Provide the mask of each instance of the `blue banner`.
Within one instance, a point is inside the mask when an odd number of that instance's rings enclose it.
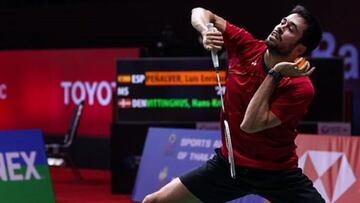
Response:
[[[144,197],[148,194],[156,191],[173,179],[201,165],[214,155],[214,149],[221,146],[220,131],[200,130],[179,129],[163,128],[149,128],[147,138],[144,147],[144,149],[132,196],[133,201],[138,202],[142,201]],[[249,195],[247,196],[230,202],[232,203],[264,203],[264,199],[255,195]]]
[[[20,203],[26,202],[49,203],[55,202],[46,156],[44,150],[44,146],[42,134],[38,128],[34,130],[0,131],[0,192],[1,200],[5,202]]]

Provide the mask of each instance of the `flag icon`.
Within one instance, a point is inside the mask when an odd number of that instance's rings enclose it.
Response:
[[[119,75],[117,78],[118,83],[131,83],[131,75]]]
[[[131,108],[132,106],[132,102],[130,98],[120,98],[118,101],[118,107],[121,108]]]

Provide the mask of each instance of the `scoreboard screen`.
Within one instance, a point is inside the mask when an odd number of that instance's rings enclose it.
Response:
[[[217,84],[215,71],[212,67],[212,63],[210,58],[145,58],[143,59],[122,59],[117,61],[117,67],[115,101],[115,118],[117,123],[136,122],[184,123],[189,122],[218,121],[221,106],[220,93],[224,91],[224,87],[219,88]],[[220,78],[223,86],[225,82],[225,68],[221,67]]]
[[[188,123],[218,121],[221,107],[220,97],[220,93],[225,91],[224,83],[226,74],[225,71],[224,61],[221,61],[221,69],[220,76],[222,83],[222,88],[217,88],[216,75],[210,58],[147,58],[143,59],[122,59],[117,61],[117,68],[115,102],[115,118],[117,123],[136,122]],[[334,58],[332,59],[310,59],[310,63],[317,68],[314,73],[310,76],[315,88],[315,96],[302,121],[343,121],[344,117],[344,108],[343,63],[342,59]]]

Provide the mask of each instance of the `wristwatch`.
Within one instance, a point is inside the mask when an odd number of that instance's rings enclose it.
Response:
[[[274,78],[278,83],[283,77],[281,73],[276,71],[273,69],[272,69],[267,73],[270,75],[273,77],[274,77]]]

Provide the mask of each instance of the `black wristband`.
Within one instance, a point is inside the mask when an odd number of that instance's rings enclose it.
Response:
[[[283,77],[281,73],[276,71],[272,69],[267,73],[270,75],[273,77],[274,77],[274,78],[278,83]]]

